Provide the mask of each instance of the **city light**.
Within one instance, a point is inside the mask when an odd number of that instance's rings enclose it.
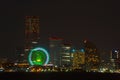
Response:
[[[49,55],[47,51],[43,48],[35,48],[31,50],[28,56],[28,60],[31,66],[32,65],[44,65],[48,64],[49,60]]]

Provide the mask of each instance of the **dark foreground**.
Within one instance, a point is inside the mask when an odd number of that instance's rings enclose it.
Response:
[[[89,73],[81,72],[83,73],[79,72],[70,72],[68,73],[64,72],[66,73],[62,72],[54,72],[40,73],[30,73],[20,72],[16,73],[18,72],[14,73],[16,72],[10,73],[6,73],[2,72],[4,73],[0,73],[0,80],[120,80],[120,74],[117,74],[113,73],[115,74],[107,73]]]

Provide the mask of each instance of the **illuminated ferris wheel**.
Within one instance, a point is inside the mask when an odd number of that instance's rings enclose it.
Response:
[[[31,50],[28,56],[28,60],[31,66],[32,65],[41,65],[42,66],[48,64],[49,60],[49,55],[47,51],[43,48],[35,48]]]

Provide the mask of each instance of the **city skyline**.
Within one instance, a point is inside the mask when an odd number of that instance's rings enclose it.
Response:
[[[67,41],[72,41],[74,46],[80,47],[79,46],[81,45],[81,41],[85,39],[92,41],[97,47],[99,49],[111,50],[113,48],[120,48],[119,42],[120,40],[119,34],[120,34],[119,12],[118,12],[116,7],[112,1],[109,1],[109,4],[106,3],[108,2],[103,0],[94,2],[96,1],[91,2],[87,1],[81,1],[77,2],[69,0],[70,1],[55,1],[51,2],[43,1],[45,2],[39,1],[34,1],[31,0],[27,1],[9,1],[7,2],[3,1],[0,3],[1,5],[0,9],[2,10],[0,14],[1,20],[1,25],[0,34],[1,38],[0,43],[1,44],[0,48],[1,53],[0,54],[1,57],[11,57],[16,55],[15,52],[15,48],[18,46],[23,46],[24,44],[25,39],[24,35],[25,29],[25,16],[40,16],[40,40],[41,46],[43,45],[45,46],[50,36],[57,36]]]

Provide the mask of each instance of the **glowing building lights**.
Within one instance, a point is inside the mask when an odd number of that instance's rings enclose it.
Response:
[[[43,48],[35,48],[31,50],[28,56],[28,60],[31,66],[32,65],[44,65],[48,64],[49,60],[49,55],[47,51]]]

